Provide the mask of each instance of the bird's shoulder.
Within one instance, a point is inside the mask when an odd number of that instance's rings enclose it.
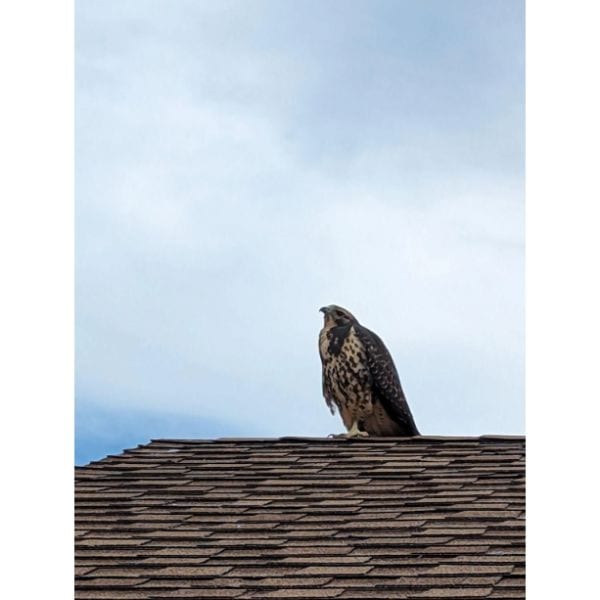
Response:
[[[376,333],[365,327],[357,323],[354,328],[355,334],[362,344],[370,354],[381,359],[385,358],[385,359],[390,361],[394,365],[389,351],[380,337]]]

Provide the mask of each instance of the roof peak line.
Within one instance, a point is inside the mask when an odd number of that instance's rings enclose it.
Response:
[[[312,442],[365,444],[374,443],[397,443],[416,444],[424,442],[516,442],[526,441],[526,435],[485,434],[480,436],[452,436],[430,435],[407,437],[377,437],[373,436],[357,438],[297,436],[288,436],[267,438],[261,437],[233,437],[211,438],[154,438],[149,441],[152,443],[179,443],[184,444],[203,443],[273,443],[282,442],[293,443]]]

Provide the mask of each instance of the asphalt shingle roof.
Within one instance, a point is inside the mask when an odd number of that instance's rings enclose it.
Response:
[[[371,438],[355,440],[292,438],[256,440],[159,440],[76,469],[76,599],[92,599],[253,598],[354,598],[407,599],[524,598],[525,438],[485,436],[478,438],[423,437],[415,438]]]

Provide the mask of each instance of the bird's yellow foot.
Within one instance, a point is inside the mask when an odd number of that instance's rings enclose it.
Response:
[[[358,430],[355,432],[349,432],[345,434],[343,434],[344,437],[349,438],[365,437],[369,437],[369,435],[366,431]]]
[[[369,434],[365,431],[359,429],[358,424],[359,423],[355,421],[352,426],[350,430],[345,435],[345,437],[349,438],[360,437],[368,437]]]
[[[358,422],[354,422],[351,428],[346,433],[338,434],[329,434],[328,438],[339,439],[348,439],[358,437],[367,437],[370,435],[366,431],[360,430],[358,426]]]

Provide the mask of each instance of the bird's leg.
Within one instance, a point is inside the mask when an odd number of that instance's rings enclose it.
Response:
[[[329,434],[328,438],[339,439],[348,439],[358,437],[368,437],[369,434],[365,431],[359,429],[358,421],[354,421],[352,427],[346,433],[336,434]]]
[[[358,437],[367,437],[369,436],[368,432],[359,429],[359,419],[352,419],[352,425],[346,433],[336,434],[331,434],[327,437],[335,439],[348,439]]]
[[[365,431],[360,430],[358,424],[358,420],[354,420],[351,429],[347,432],[346,437],[350,438],[357,437],[368,437],[369,434]]]

